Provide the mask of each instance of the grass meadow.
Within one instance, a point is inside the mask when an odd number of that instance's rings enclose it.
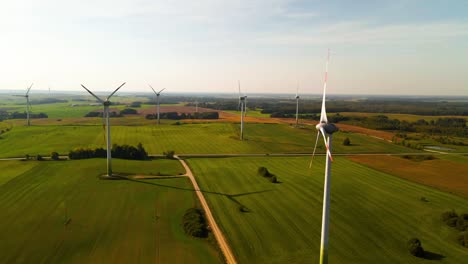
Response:
[[[240,263],[313,263],[319,260],[324,160],[320,157],[315,160],[313,170],[308,170],[308,157],[287,158],[267,157],[248,158],[188,159],[189,164],[193,170],[219,224],[226,235]],[[401,179],[355,163],[345,158],[336,157],[332,171],[329,253],[330,263],[463,263],[467,253],[466,249],[457,244],[455,237],[457,233],[440,221],[440,214],[447,210],[468,211],[468,203],[466,199]],[[415,258],[408,253],[405,243],[412,237],[418,237],[426,251],[430,252],[428,259]],[[275,184],[256,174],[259,166],[265,166],[276,176],[281,183]],[[240,212],[239,206],[245,206],[250,212]],[[420,200],[424,196],[428,202]]]
[[[105,171],[105,159],[93,159],[76,161],[27,161],[0,161],[0,210],[2,214],[0,221],[0,263],[205,263],[222,263],[221,259],[217,250],[209,241],[191,238],[184,234],[182,223],[182,217],[185,210],[197,204],[190,182],[187,178],[158,179],[133,181],[125,180],[100,180],[96,177]],[[114,159],[114,170],[123,173],[154,173],[173,174],[184,173],[183,167],[176,160],[132,161]]]
[[[316,131],[314,127],[298,129],[284,124],[264,124],[252,123],[246,124],[244,141],[238,140],[239,124],[231,123],[204,123],[177,125],[172,125],[166,124],[158,126],[152,124],[144,126],[122,125],[112,125],[111,130],[111,139],[114,143],[135,145],[141,142],[150,154],[160,154],[164,151],[173,150],[178,154],[204,154],[213,153],[218,154],[255,153],[312,153],[315,142]],[[1,135],[0,141],[1,157],[21,157],[27,154],[32,155],[48,155],[53,151],[65,154],[77,147],[105,147],[105,128],[101,125],[90,125],[83,123],[83,125],[36,125],[29,127],[17,125],[10,131]],[[334,153],[382,153],[415,152],[413,150],[384,141],[359,134],[339,132],[334,135]],[[138,123],[138,118],[116,118],[110,120],[113,124],[121,121]],[[343,146],[342,141],[347,137],[351,138],[352,146]],[[318,149],[319,153],[324,151],[323,141],[319,141]],[[99,124],[102,120],[97,118],[82,121],[85,122],[95,122]]]

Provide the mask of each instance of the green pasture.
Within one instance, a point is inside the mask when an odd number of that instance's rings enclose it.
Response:
[[[313,127],[299,129],[283,124],[245,124],[245,141],[238,140],[239,124],[227,123],[199,123],[195,124],[173,125],[122,126],[116,125],[111,126],[111,143],[136,145],[141,142],[149,154],[160,154],[168,150],[173,150],[178,154],[211,154],[262,153],[312,153],[315,142],[316,131]],[[101,125],[36,125],[28,127],[17,125],[10,131],[0,136],[0,157],[21,157],[27,154],[32,155],[48,155],[53,151],[65,154],[77,147],[105,147],[105,128]],[[374,153],[379,152],[390,153],[414,151],[385,141],[358,134],[340,132],[335,134],[334,153]],[[352,146],[343,146],[342,141],[347,137],[351,138]],[[130,122],[128,118],[114,118],[110,122],[115,123],[121,121]],[[319,153],[324,151],[323,139],[320,139],[318,149]],[[93,118],[94,122],[101,123],[101,118]]]
[[[324,158],[319,156],[315,161],[312,170],[308,169],[309,158],[254,157],[248,158],[188,159],[189,164],[193,170],[199,184],[218,222],[225,234],[237,258],[240,263],[318,263],[319,257],[323,187]],[[337,157],[333,164],[331,184],[331,201],[329,249],[330,263],[464,263],[468,250],[458,245],[455,238],[458,233],[443,224],[439,215],[446,210],[468,211],[468,201],[462,198],[385,174],[354,163],[344,158]],[[429,259],[419,259],[410,255],[406,247],[407,240],[415,236],[420,239],[425,250],[429,252]],[[259,166],[265,166],[276,176],[281,183],[275,184],[256,174]],[[250,212],[240,212],[240,206],[245,206]],[[421,201],[421,197],[425,197],[429,202]]]
[[[265,114],[260,112],[263,110],[259,109],[255,110],[250,110],[248,107],[247,110],[246,116],[254,117],[265,118],[269,118],[270,116],[270,114]],[[240,115],[240,113],[239,111],[227,110],[223,110],[223,112],[225,112],[233,114]]]
[[[189,237],[184,233],[181,222],[184,211],[197,203],[188,178],[155,179],[149,180],[100,180],[96,177],[105,171],[105,158],[75,161],[4,161],[0,162],[0,210],[2,214],[0,221],[0,263],[221,263],[220,257],[214,246],[207,241]],[[116,172],[146,173],[166,173],[170,174],[183,173],[184,169],[176,160],[128,161],[114,159],[114,168]]]

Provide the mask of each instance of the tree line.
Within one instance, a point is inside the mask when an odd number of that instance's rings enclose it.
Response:
[[[179,120],[184,119],[219,119],[219,113],[217,112],[205,112],[185,113],[170,112],[166,112],[164,113],[160,113],[160,118],[163,119]],[[157,119],[157,114],[147,114],[145,119]]]
[[[129,145],[121,145],[113,144],[111,151],[112,158],[130,159],[135,160],[143,160],[148,159],[148,154],[141,143],[138,143],[137,147]],[[106,149],[99,147],[101,148],[77,148],[71,151],[70,151],[68,155],[70,159],[80,159],[99,158],[103,158],[107,157],[107,153]]]

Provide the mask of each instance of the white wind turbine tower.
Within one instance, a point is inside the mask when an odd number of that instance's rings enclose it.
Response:
[[[296,98],[295,96],[296,102],[296,127],[298,127],[298,121],[299,105],[299,100],[300,98],[298,94],[298,87],[299,89],[298,85],[299,86],[298,84],[296,91]]]
[[[247,96],[246,95],[242,96],[241,93],[240,85],[240,81],[238,81],[239,97],[239,107],[241,111],[241,123],[240,140],[243,140],[244,136],[244,120],[246,109],[246,100]]]
[[[158,92],[155,91],[152,86],[148,84],[151,89],[152,89],[156,96],[157,113],[157,123],[159,126],[160,122],[160,106],[159,97],[162,91],[166,89],[167,88],[164,88]]]
[[[31,105],[29,99],[29,93],[33,85],[32,83],[29,88],[27,90],[25,94],[26,95],[16,95],[14,96],[25,97],[26,99],[26,105],[27,121],[27,126],[30,126],[30,113]]]
[[[108,177],[112,177],[111,157],[111,142],[110,135],[109,106],[112,103],[108,100],[124,85],[125,85],[125,82],[122,84],[116,89],[104,100],[98,97],[83,85],[81,83],[81,86],[101,103],[103,104],[104,108],[104,113],[106,120],[106,130],[107,156],[107,175]]]
[[[328,263],[328,235],[329,217],[330,195],[331,162],[333,161],[331,152],[332,138],[332,134],[339,129],[333,124],[328,122],[326,111],[325,103],[326,95],[326,90],[328,75],[328,66],[330,54],[330,51],[328,50],[324,81],[323,94],[321,113],[320,118],[320,122],[316,125],[317,133],[316,141],[310,165],[311,168],[312,162],[320,135],[320,133],[323,137],[327,151],[326,156],[325,174],[322,220],[321,238],[320,257],[320,263],[324,264]]]

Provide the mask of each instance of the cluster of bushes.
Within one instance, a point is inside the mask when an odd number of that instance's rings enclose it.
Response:
[[[139,143],[136,147],[128,145],[119,145],[115,144],[112,146],[111,153],[112,157],[117,158],[139,160],[144,160],[148,158],[148,155],[141,143]],[[68,155],[70,159],[79,159],[98,158],[102,158],[107,156],[107,151],[103,148],[97,148],[93,149],[89,148],[78,148],[70,151]]]
[[[204,238],[208,236],[208,228],[206,219],[204,215],[204,211],[202,209],[194,208],[189,208],[185,213],[183,217],[183,227],[186,234],[196,237],[199,237]]]
[[[11,130],[9,129],[11,128],[6,128],[1,130],[0,131],[0,135],[5,133]]]
[[[267,178],[273,183],[278,183],[277,177],[269,172],[267,168],[265,167],[260,167],[259,166],[257,174],[261,176]]]
[[[347,137],[346,137],[343,142],[343,145],[346,146],[350,146],[351,144],[351,142],[349,138]]]
[[[442,213],[441,217],[442,221],[452,228],[456,228],[457,230],[462,231],[459,235],[458,237],[458,241],[462,246],[467,247],[468,247],[468,213],[464,213],[459,215],[454,211],[456,210],[450,210],[452,211],[447,211],[443,213]]]
[[[204,112],[186,113],[182,113],[180,114],[176,112],[167,112],[163,113],[160,113],[160,118],[163,119],[179,120],[182,119],[219,119],[219,113],[217,112]],[[147,114],[145,119],[157,119],[157,114]]]
[[[416,238],[413,238],[409,240],[407,244],[410,254],[417,257],[424,257],[425,252],[421,244],[420,240]]]
[[[163,155],[168,159],[174,159],[175,151],[173,150],[168,150],[170,151],[163,152]]]
[[[23,119],[27,118],[27,113],[25,112],[22,113],[18,112],[11,112],[13,113],[4,112],[2,115],[1,119]],[[48,118],[48,115],[44,113],[40,113],[36,114],[34,113],[30,113],[29,116],[32,119],[44,118]]]
[[[138,114],[137,110],[131,108],[127,108],[122,110],[121,109],[120,114],[124,115],[127,114]]]
[[[414,161],[421,161],[432,160],[436,159],[436,157],[432,155],[403,155],[402,158]]]
[[[120,145],[114,144],[112,147],[111,153],[113,157],[117,158],[126,159],[139,160],[143,160],[148,159],[148,154],[140,142],[136,147],[128,145]]]
[[[92,111],[94,112],[90,112],[85,115],[85,117],[101,117],[103,116],[103,112],[96,112]],[[118,113],[115,111],[111,111],[113,112],[109,112],[109,117],[121,117],[124,115],[120,112]]]

